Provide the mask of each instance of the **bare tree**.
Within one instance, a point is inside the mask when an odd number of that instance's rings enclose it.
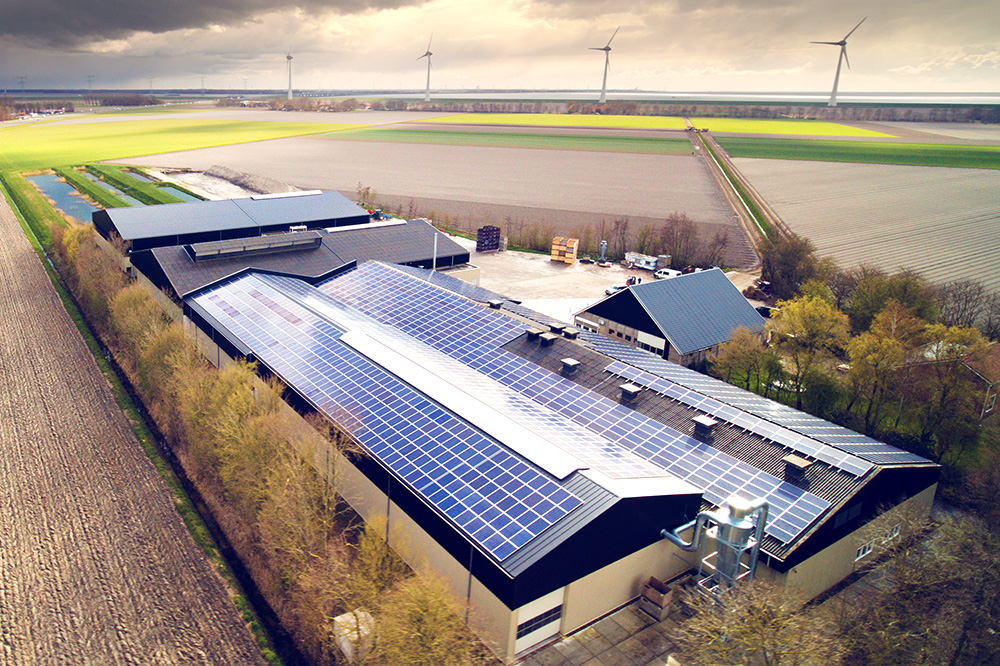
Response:
[[[842,650],[835,624],[824,608],[802,609],[804,599],[789,589],[776,586],[761,579],[750,584],[737,586],[723,593],[720,599],[697,593],[689,594],[684,601],[694,614],[678,627],[676,634],[685,663],[709,666],[736,664],[747,666],[831,666],[840,662]]]
[[[657,241],[658,254],[667,254],[671,256],[671,267],[682,268],[696,261],[698,248],[698,234],[694,222],[683,213],[672,213],[660,229]]]
[[[953,281],[941,286],[937,290],[937,298],[939,306],[939,316],[942,323],[951,326],[971,327],[977,323],[985,312],[988,305],[988,293],[982,283],[972,280],[966,279]]]

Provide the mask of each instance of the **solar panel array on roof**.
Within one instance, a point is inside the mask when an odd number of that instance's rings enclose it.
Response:
[[[327,307],[336,312],[339,304],[323,302],[322,294],[310,293],[308,305],[284,288],[291,279],[250,274],[210,289],[188,301],[246,343],[256,358],[324,414],[346,425],[362,445],[498,560],[502,560],[581,504],[580,500],[506,448],[446,410],[340,341],[343,332],[321,313]],[[310,287],[302,283],[302,293],[309,293]]]
[[[600,335],[584,331],[581,335],[588,345],[603,354],[641,369],[732,407],[840,450],[874,464],[930,463],[925,458],[889,445],[862,434],[742,389],[668,361],[643,350],[628,346]],[[851,466],[860,471],[861,466]]]
[[[741,411],[668,380],[640,370],[620,361],[616,361],[607,366],[607,371],[709,414],[718,419],[731,423],[798,452],[826,463],[859,477],[868,472],[874,465],[870,462],[861,460],[852,455],[821,443],[755,416]]]
[[[731,494],[768,498],[772,505],[769,534],[787,543],[795,539],[827,509],[830,503],[610,400],[498,347],[521,334],[526,328],[503,316],[407,275],[395,268],[369,262],[348,274],[319,285],[321,290],[375,319],[395,327],[544,406],[602,436],[604,443],[588,438],[562,440],[560,445],[587,465],[611,477],[620,479],[662,476],[664,471],[704,489],[707,499],[720,506]]]

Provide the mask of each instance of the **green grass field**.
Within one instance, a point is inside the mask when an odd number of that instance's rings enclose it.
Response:
[[[732,157],[886,164],[896,165],[1000,169],[1000,147],[990,146],[832,141],[791,139],[762,139],[742,137],[720,137],[716,139]]]
[[[830,122],[803,120],[771,120],[720,118],[691,118],[691,124],[700,129],[707,129],[714,133],[761,134],[825,137],[848,137],[893,138],[890,135]]]
[[[540,134],[533,133],[457,131],[429,129],[409,129],[402,125],[397,128],[378,128],[344,131],[328,134],[325,138],[340,140],[450,145],[461,146],[476,146],[562,150],[681,155],[692,153],[692,146],[687,138],[669,138]]]
[[[0,127],[0,171],[37,169],[153,154],[259,141],[327,132],[358,127],[354,125],[328,123],[223,121],[172,118],[168,119],[132,120],[118,122],[14,124]]]
[[[418,121],[447,124],[517,125],[534,126],[567,127],[583,127],[684,130],[686,126],[682,118],[654,116],[611,116],[589,115],[547,114],[506,114],[476,113],[446,116]]]

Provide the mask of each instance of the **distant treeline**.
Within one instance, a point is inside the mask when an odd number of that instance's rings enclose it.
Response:
[[[112,94],[100,96],[87,97],[89,103],[97,106],[114,107],[132,107],[162,105],[163,101],[153,96],[135,93],[137,94]]]
[[[720,104],[704,103],[670,104],[624,100],[611,101],[604,104],[582,102],[526,101],[480,102],[456,100],[444,100],[428,102],[407,102],[403,100],[393,100],[381,107],[390,110],[420,110],[440,112],[481,113],[553,113],[623,115],[717,117],[765,119],[804,119],[830,121],[874,121],[967,122],[1000,123],[1000,106],[970,105],[926,106],[839,106],[772,104]]]
[[[75,108],[72,102],[61,100],[31,101],[18,101],[9,96],[0,97],[0,120],[9,120],[14,119],[26,114],[48,112],[57,109],[64,112],[73,112]]]

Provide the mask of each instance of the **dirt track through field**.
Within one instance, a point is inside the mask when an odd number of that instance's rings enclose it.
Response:
[[[263,664],[260,653],[216,573],[193,541],[174,508],[171,493],[138,444],[105,379],[66,312],[5,200],[0,196],[0,502],[0,665],[54,664],[215,664],[226,665]]]

